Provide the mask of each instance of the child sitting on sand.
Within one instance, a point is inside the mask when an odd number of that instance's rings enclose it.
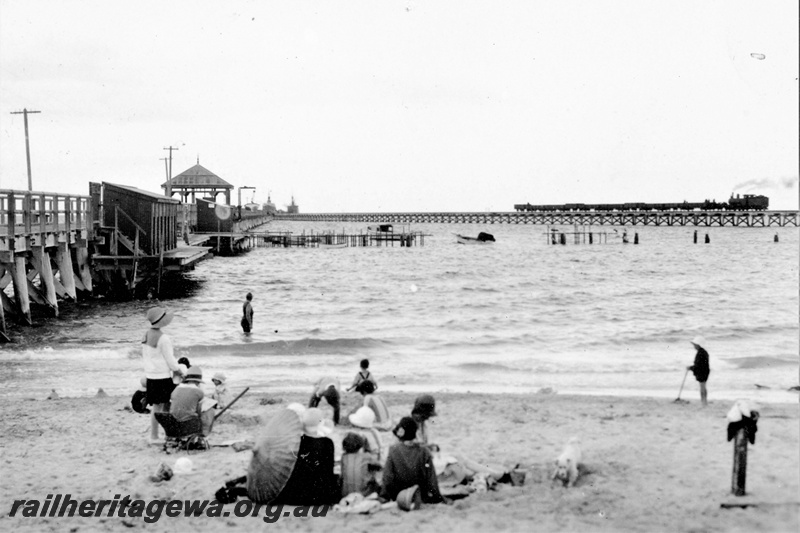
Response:
[[[365,439],[360,435],[350,432],[344,437],[342,445],[344,453],[341,460],[342,492],[342,497],[355,492],[359,493],[365,496],[379,491],[380,487],[376,479],[376,473],[380,468],[380,464],[372,455],[364,452]]]
[[[221,372],[217,372],[212,376],[212,381],[215,386],[215,390],[212,394],[211,398],[217,402],[216,409],[224,409],[228,404],[230,400],[226,382],[227,380],[226,375]]]
[[[354,378],[352,385],[346,390],[349,392],[353,390],[357,392],[361,392],[360,387],[365,381],[371,381],[374,386],[375,391],[377,388],[377,383],[369,370],[369,359],[363,359],[360,363],[360,369]]]
[[[377,429],[387,431],[391,430],[393,426],[392,418],[389,412],[388,407],[382,397],[375,393],[375,386],[371,380],[366,380],[360,384],[359,390],[363,397],[363,406],[370,408],[374,412],[375,417],[373,426]]]

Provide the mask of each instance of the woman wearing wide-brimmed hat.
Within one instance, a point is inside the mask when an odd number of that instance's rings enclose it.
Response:
[[[695,360],[693,365],[687,367],[687,369],[692,371],[699,384],[701,400],[703,406],[707,406],[707,394],[706,383],[710,374],[709,353],[704,349],[706,342],[702,336],[697,336],[690,341],[696,350]]]
[[[395,500],[402,491],[410,487],[418,486],[422,501],[426,503],[438,503],[447,501],[441,496],[431,454],[428,448],[416,441],[418,425],[412,417],[404,417],[399,422],[393,432],[400,442],[391,446],[383,471],[382,486],[380,497],[384,500]]]
[[[174,372],[179,370],[179,365],[174,356],[171,339],[161,330],[173,320],[174,316],[171,311],[163,307],[154,307],[148,311],[146,317],[150,325],[142,341],[142,355],[145,374],[147,381],[146,390],[147,404],[154,406],[151,415],[151,427],[150,444],[159,444],[159,424],[155,417],[155,412],[167,412],[170,400],[170,396],[175,386],[172,377]]]

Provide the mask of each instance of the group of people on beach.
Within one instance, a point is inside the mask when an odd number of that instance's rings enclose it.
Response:
[[[342,390],[338,377],[324,376],[315,382],[307,405],[291,404],[286,409],[294,412],[302,429],[297,457],[298,462],[280,493],[271,495],[269,501],[260,501],[262,491],[256,490],[274,474],[264,468],[251,468],[247,476],[229,482],[216,496],[221,502],[234,501],[237,496],[246,496],[260,503],[283,503],[296,505],[335,503],[353,495],[370,496],[375,504],[396,500],[412,506],[414,500],[429,503],[448,502],[450,497],[461,497],[474,490],[485,490],[494,484],[512,482],[511,470],[501,466],[490,466],[456,453],[444,453],[431,437],[428,422],[437,415],[435,398],[428,394],[418,395],[409,414],[395,423],[383,398],[377,393],[378,383],[369,368],[369,360],[364,358],[347,392],[355,392],[363,396],[358,406],[342,418]],[[163,307],[153,307],[146,313],[149,326],[142,340],[142,356],[144,367],[143,389],[134,398],[134,409],[141,412],[152,405],[150,443],[160,444],[158,413],[168,413],[178,422],[198,420],[204,437],[211,432],[216,410],[225,408],[229,401],[225,375],[219,372],[213,375],[214,391],[209,398],[199,386],[204,383],[202,369],[191,364],[187,358],[176,359],[171,339],[162,331],[174,318],[173,312]],[[687,367],[699,382],[702,405],[707,405],[706,383],[710,373],[709,358],[703,337],[695,337],[691,342],[696,349],[694,364]],[[333,412],[331,418],[326,418],[320,406],[323,398]],[[253,462],[257,459],[259,447],[269,445],[269,440],[255,444]],[[384,434],[390,431],[396,440],[390,447]],[[331,437],[338,433],[339,455]],[[249,292],[243,313],[248,316],[247,306],[252,298]]]
[[[226,375],[221,372],[215,373],[212,378],[215,388],[210,397],[206,397],[205,392],[199,386],[204,383],[202,369],[198,366],[193,366],[185,356],[176,360],[171,339],[161,330],[171,323],[174,317],[173,312],[163,307],[154,307],[148,311],[146,317],[150,327],[146,331],[142,340],[142,357],[145,375],[142,379],[143,390],[145,401],[135,394],[132,400],[133,409],[143,413],[147,405],[152,406],[151,419],[150,444],[163,445],[163,440],[159,439],[160,425],[156,413],[169,413],[179,423],[195,420],[199,420],[202,428],[202,435],[207,436],[211,431],[217,410],[224,409],[229,401]]]
[[[332,504],[342,501],[354,502],[361,498],[363,504],[377,506],[395,500],[402,506],[411,506],[415,500],[427,503],[448,503],[451,498],[463,497],[482,486],[485,490],[496,483],[511,483],[509,469],[485,465],[461,455],[442,453],[439,446],[432,441],[429,429],[429,421],[437,415],[435,398],[428,394],[418,395],[409,414],[394,424],[383,399],[377,392],[377,382],[369,369],[369,360],[363,359],[360,368],[347,392],[353,391],[362,395],[361,403],[346,416],[341,415],[342,390],[338,378],[326,376],[316,381],[307,406],[297,403],[289,404],[285,411],[292,411],[302,430],[296,463],[279,494],[272,494],[262,488],[270,484],[281,468],[265,468],[266,459],[276,454],[273,444],[275,433],[282,433],[276,427],[255,444],[253,461],[247,475],[230,481],[216,493],[217,499],[225,504],[242,495],[260,503],[280,503],[294,505]],[[320,406],[323,398],[334,413],[328,419]],[[285,415],[278,413],[274,420],[286,421]]]

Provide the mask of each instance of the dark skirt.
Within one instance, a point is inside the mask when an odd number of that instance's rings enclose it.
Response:
[[[171,393],[176,386],[171,378],[157,379],[155,380],[147,378],[147,405],[162,404],[166,404],[170,402]]]

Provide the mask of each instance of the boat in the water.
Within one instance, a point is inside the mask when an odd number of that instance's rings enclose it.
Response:
[[[477,237],[472,237],[456,234],[457,239],[457,243],[462,244],[490,244],[496,241],[493,235],[484,232],[480,232]]]
[[[367,231],[371,232],[384,233],[393,233],[393,225],[389,224],[382,224],[380,225],[371,225],[367,227]]]

